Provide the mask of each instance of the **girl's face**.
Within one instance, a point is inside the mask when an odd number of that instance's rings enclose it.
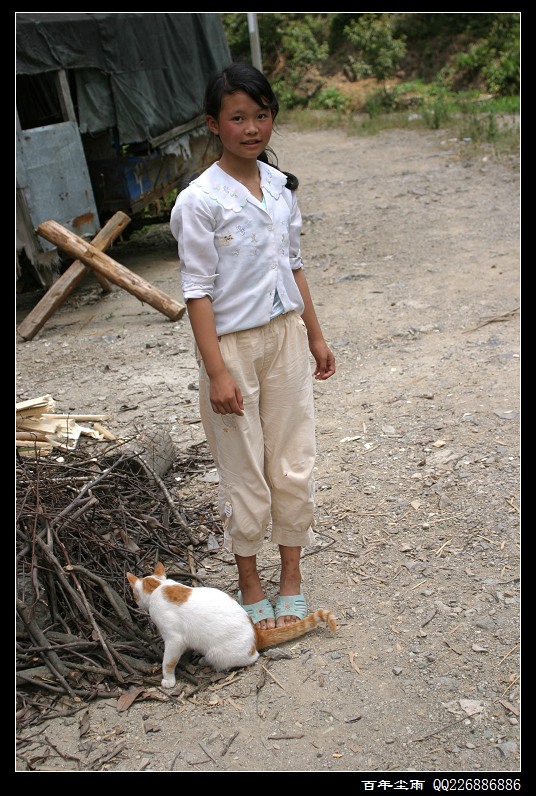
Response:
[[[212,133],[219,136],[224,152],[240,158],[255,159],[267,146],[271,138],[273,126],[273,119],[270,109],[263,109],[247,94],[243,92],[238,92],[224,96],[218,119],[211,116],[206,117],[207,126]]]

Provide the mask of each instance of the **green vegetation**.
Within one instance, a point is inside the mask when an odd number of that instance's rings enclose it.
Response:
[[[405,34],[396,39],[396,17],[392,14],[383,13],[379,14],[369,13],[362,15],[358,20],[352,19],[343,30],[344,34],[352,46],[355,55],[348,55],[353,73],[357,79],[373,76],[379,81],[385,80],[395,73],[406,52]]]
[[[301,129],[320,127],[343,127],[351,134],[372,134],[383,129],[397,127],[442,129],[447,128],[456,136],[479,143],[491,144],[496,155],[519,150],[520,74],[520,12],[429,12],[297,13],[266,12],[257,14],[257,19],[264,72],[271,81],[280,101],[280,121],[290,121]],[[223,22],[234,61],[252,61],[246,12],[222,13]]]

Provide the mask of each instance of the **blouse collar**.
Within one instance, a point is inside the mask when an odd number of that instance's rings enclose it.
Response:
[[[240,211],[252,196],[245,186],[229,175],[215,162],[193,181],[201,190],[225,209],[236,212]],[[261,161],[257,161],[260,173],[262,191],[269,194],[275,199],[278,199],[287,181],[287,176],[277,169]]]

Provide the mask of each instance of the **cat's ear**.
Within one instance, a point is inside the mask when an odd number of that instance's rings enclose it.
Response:
[[[134,588],[135,585],[138,580],[136,576],[129,572],[127,572],[126,575],[131,587]]]
[[[154,575],[155,576],[159,578],[165,578],[165,570],[164,566],[160,560],[155,566]]]

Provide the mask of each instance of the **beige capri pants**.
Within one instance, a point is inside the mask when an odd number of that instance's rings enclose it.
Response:
[[[227,368],[241,389],[244,401],[244,415],[220,415],[213,411],[210,402],[210,384],[204,365],[200,360],[199,389],[200,413],[208,444],[219,474],[218,508],[224,530],[224,548],[241,556],[256,555],[262,547],[266,531],[271,524],[271,541],[276,544],[301,547],[314,543],[314,468],[316,452],[313,383],[306,326],[298,312],[290,312],[276,317],[267,325],[224,335],[220,339],[221,352]]]

